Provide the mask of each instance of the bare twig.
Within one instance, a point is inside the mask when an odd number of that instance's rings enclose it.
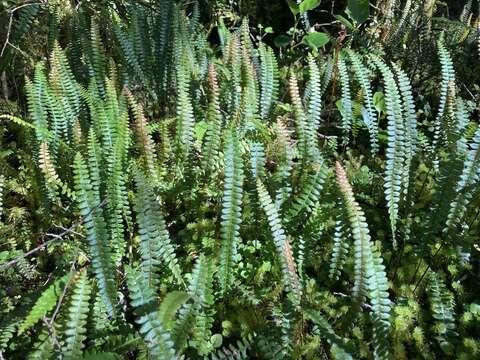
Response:
[[[90,210],[90,212],[80,221],[74,224],[60,234],[46,234],[49,236],[53,238],[53,239],[47,241],[31,250],[12,260],[6,263],[0,265],[0,272],[14,265],[21,260],[43,249],[47,246],[53,242],[57,241],[62,240],[64,236],[70,233],[74,233],[74,229],[84,224],[88,216],[99,208],[103,207],[107,200],[105,198],[102,202]]]
[[[53,324],[59,311],[64,298],[65,298],[66,293],[71,282],[75,275],[71,275],[69,279],[62,292],[62,293],[59,298],[54,312],[51,317],[50,322],[51,326],[53,326]],[[76,260],[74,260],[71,265],[70,272],[73,272],[75,268]]]
[[[31,3],[26,3],[16,7],[10,10],[9,24],[8,25],[6,39],[0,53],[0,58],[3,57],[4,52],[7,46],[9,45],[20,52],[24,55],[26,55],[24,52],[14,45],[9,41],[10,39],[11,31],[13,20],[13,16],[15,12],[16,11],[27,6],[38,4],[42,4],[38,2],[33,2]]]
[[[61,346],[56,336],[56,333],[54,328],[50,322],[49,322],[45,316],[44,318],[43,316],[42,321],[46,326],[49,333],[51,339],[55,347],[60,351],[61,351]],[[60,352],[60,359],[62,359],[62,356]]]

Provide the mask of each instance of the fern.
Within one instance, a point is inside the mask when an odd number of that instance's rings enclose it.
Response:
[[[71,274],[67,274],[58,279],[54,282],[44,291],[42,293],[33,306],[26,317],[23,321],[19,326],[18,331],[20,335],[33,326],[53,309],[57,303],[58,298],[59,298],[70,279]]]
[[[2,221],[2,217],[4,213],[4,199],[5,181],[5,177],[2,173],[0,176],[0,224]]]
[[[431,304],[432,314],[437,324],[436,331],[438,335],[437,338],[443,350],[447,353],[451,353],[451,338],[456,335],[455,330],[454,309],[455,303],[452,294],[446,289],[445,285],[438,275],[432,271],[431,271],[429,275],[428,289],[429,291]]]
[[[388,283],[387,278],[380,254],[372,243],[364,213],[356,201],[344,169],[340,163],[336,162],[335,170],[338,184],[346,210],[354,243],[355,265],[354,263],[355,281],[353,296],[355,301],[363,301],[362,298],[368,296],[372,305],[373,339],[374,355],[376,359],[387,359],[389,356],[388,337],[391,303],[388,296]]]
[[[293,72],[290,75],[289,86],[290,96],[292,103],[295,121],[295,126],[298,138],[298,147],[303,161],[316,158],[316,143],[314,142],[315,136],[312,131],[313,129],[309,128],[309,124],[304,110],[300,95],[297,79]]]
[[[150,353],[150,356],[155,359],[179,359],[175,354],[174,345],[169,333],[163,327],[158,318],[155,301],[155,296],[153,291],[146,281],[145,277],[131,268],[127,268],[127,280],[132,306],[135,308],[136,322],[141,326],[139,330],[145,341]]]
[[[138,141],[138,145],[141,150],[145,160],[146,167],[153,178],[155,179],[156,175],[156,169],[157,157],[155,151],[153,139],[148,131],[148,126],[147,121],[144,114],[143,107],[136,104],[130,91],[125,87],[123,91],[125,94],[129,103],[132,113],[133,111],[135,122],[135,128]]]
[[[309,176],[305,181],[302,188],[300,193],[296,197],[293,203],[288,212],[288,217],[292,219],[302,212],[311,212],[314,208],[319,200],[321,192],[322,191],[327,174],[327,167],[322,163],[318,164],[314,164],[313,167],[314,173]]]
[[[311,310],[307,308],[306,312],[306,317],[313,321],[318,329],[321,335],[323,335],[331,346],[331,352],[334,359],[353,359],[348,345],[345,340],[336,334],[335,333],[332,327],[325,318],[316,311]]]
[[[208,127],[205,136],[205,140],[202,153],[203,158],[202,163],[204,168],[209,168],[218,161],[221,143],[222,115],[220,109],[219,89],[215,67],[212,62],[209,66],[208,76],[210,92],[209,105],[207,115]]]
[[[405,144],[406,140],[411,143],[411,139],[405,135],[405,121],[403,116],[400,93],[390,70],[380,59],[374,58],[374,62],[380,70],[382,74],[385,87],[385,99],[386,103],[388,124],[387,131],[388,135],[387,152],[387,158],[385,174],[385,196],[389,213],[393,244],[396,248],[396,235],[399,206],[403,194],[405,194],[408,185],[409,167],[409,162],[404,159],[406,155],[411,157],[411,154],[406,154],[406,148]]]
[[[369,78],[369,74],[367,68],[363,64],[358,54],[351,50],[348,50],[347,53],[352,63],[356,78],[360,84],[362,89],[365,102],[366,112],[369,118],[364,117],[364,121],[366,125],[370,132],[370,139],[373,153],[377,153],[379,150],[377,138],[378,136],[378,123],[376,114],[374,110],[372,90],[371,90]]]
[[[251,171],[253,176],[253,180],[262,179],[266,176],[265,166],[266,162],[264,149],[262,144],[258,143],[259,142],[255,142],[251,144],[251,150],[250,148],[251,155],[250,159],[251,167]]]
[[[269,226],[280,261],[282,269],[284,285],[294,296],[295,303],[298,305],[302,294],[301,285],[299,280],[291,247],[288,239],[282,226],[279,214],[272,201],[265,187],[259,178],[257,181],[257,190],[261,205],[268,218]]]
[[[341,113],[342,117],[342,123],[341,127],[344,133],[344,144],[348,143],[349,135],[353,121],[353,116],[351,94],[348,74],[345,61],[343,54],[340,54],[338,60],[338,69],[339,79],[341,86],[341,95],[342,107],[343,109]]]
[[[225,292],[231,286],[233,279],[233,267],[237,261],[237,247],[240,240],[239,230],[242,219],[241,209],[243,190],[242,191],[243,179],[243,164],[240,152],[240,146],[234,130],[231,130],[226,133],[224,156],[225,156],[225,172],[224,189],[222,202],[221,225],[221,235],[222,243],[220,253],[220,263],[218,275],[222,291]]]
[[[84,346],[83,342],[86,340],[86,327],[88,311],[88,305],[91,289],[86,270],[83,270],[78,276],[76,280],[75,287],[71,296],[71,303],[68,310],[68,319],[66,323],[66,328],[64,332],[65,336],[65,345],[62,351],[66,359],[75,359],[80,357]]]
[[[346,217],[345,211],[342,208],[337,218],[335,226],[334,242],[330,264],[329,275],[330,279],[338,280],[340,276],[340,273],[346,261],[346,258],[350,247],[349,242],[351,235],[348,225],[348,220]]]
[[[177,349],[183,349],[191,332],[195,331],[195,339],[193,343],[198,342],[202,343],[209,339],[210,328],[212,325],[212,321],[208,319],[205,313],[205,308],[212,305],[212,288],[213,269],[211,263],[202,255],[197,261],[191,274],[188,289],[188,295],[194,301],[185,303],[179,310],[179,316],[172,334]]]
[[[137,171],[136,180],[137,192],[135,208],[139,227],[140,239],[140,251],[142,259],[141,268],[141,272],[145,279],[148,285],[152,287],[158,284],[160,280],[159,273],[162,261],[168,267],[179,283],[183,283],[182,273],[175,254],[175,250],[171,242],[162,213],[159,202],[156,198],[155,194],[144,175]]]
[[[100,292],[107,308],[108,313],[112,316],[116,313],[116,306],[117,300],[115,278],[111,260],[112,258],[108,242],[107,231],[106,225],[100,207],[101,205],[95,195],[90,176],[81,154],[77,153],[75,157],[74,165],[75,179],[75,189],[77,196],[77,200],[81,214],[84,219],[92,260],[93,267],[99,286]]]
[[[260,97],[260,108],[261,106],[260,115],[264,120],[270,113],[274,102],[278,95],[278,65],[273,50],[265,45],[261,44],[259,48],[259,52],[261,63],[261,75],[260,86],[261,90]]]
[[[189,84],[190,74],[187,67],[187,61],[186,54],[183,51],[177,71],[177,84],[178,88],[177,101],[177,120],[176,139],[178,148],[181,154],[185,155],[188,154],[193,143],[193,136],[195,119],[194,118],[193,110],[189,93]]]
[[[316,150],[318,147],[318,143],[317,139],[319,127],[321,119],[321,106],[322,108],[320,89],[320,75],[318,67],[312,55],[309,54],[308,58],[308,62],[309,82],[311,90],[307,105],[308,111],[308,129],[311,139],[309,140],[310,146],[315,146]]]
[[[439,58],[440,58],[442,78],[440,90],[440,98],[438,107],[438,111],[434,121],[434,136],[433,145],[438,146],[444,139],[445,134],[443,132],[446,131],[442,129],[442,124],[446,106],[449,87],[450,82],[455,83],[455,72],[453,67],[453,63],[450,55],[444,45],[443,41],[439,40],[437,43],[438,53]]]
[[[474,191],[480,180],[480,128],[478,128],[467,152],[465,160],[464,160],[462,173],[455,187],[455,198],[451,203],[444,231],[448,230],[452,230],[455,225],[461,222],[466,211],[466,207],[473,196]]]

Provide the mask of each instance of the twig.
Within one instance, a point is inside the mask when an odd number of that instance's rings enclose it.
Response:
[[[68,288],[74,277],[74,275],[71,275],[69,279],[64,288],[59,298],[54,312],[50,320],[50,323],[52,327],[56,317],[57,316],[64,298],[65,298],[66,293]],[[71,274],[73,272],[75,268],[76,261],[75,259],[72,263],[70,270]],[[77,250],[76,254],[79,254],[78,253],[78,248],[77,246]]]
[[[38,2],[34,2],[32,3],[27,3],[16,7],[11,10],[10,11],[9,23],[8,25],[6,39],[0,53],[0,58],[3,57],[4,52],[7,46],[8,45],[9,45],[19,51],[24,55],[26,55],[24,52],[10,42],[10,37],[13,20],[13,18],[14,12],[24,7],[37,4],[42,4]]]
[[[0,272],[14,265],[21,260],[41,250],[47,246],[51,243],[59,240],[63,240],[63,237],[68,234],[74,232],[74,229],[84,224],[88,216],[99,208],[103,207],[107,201],[105,198],[102,202],[90,210],[90,211],[81,221],[74,224],[60,234],[48,234],[46,235],[54,238],[47,241],[31,250],[12,260],[6,263],[0,265]]]
[[[50,336],[55,347],[57,347],[59,351],[61,351],[61,346],[56,336],[54,327],[52,325],[47,319],[48,318],[44,317],[43,316],[42,321],[46,326],[48,330]],[[60,353],[60,359],[62,359],[63,358]]]

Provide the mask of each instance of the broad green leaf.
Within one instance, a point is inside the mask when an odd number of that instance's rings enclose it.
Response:
[[[299,12],[299,8],[297,4],[292,0],[286,0],[291,11],[294,16],[296,16]]]
[[[304,13],[313,9],[319,6],[321,1],[319,0],[303,0],[299,5],[299,9],[300,13]]]
[[[312,32],[305,35],[302,40],[302,43],[308,45],[311,49],[316,49],[323,46],[329,42],[330,38],[328,34],[319,32]]]
[[[367,0],[348,0],[348,4],[347,7],[349,11],[351,16],[355,21],[359,23],[363,23],[368,18],[370,14],[369,5],[369,1]]]

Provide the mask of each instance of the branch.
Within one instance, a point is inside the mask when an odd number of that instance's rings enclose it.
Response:
[[[53,234],[47,233],[46,235],[53,238],[49,240],[18,257],[6,263],[0,265],[0,272],[14,265],[23,259],[43,249],[50,244],[56,241],[63,240],[64,236],[70,233],[75,233],[75,229],[80,226],[84,224],[86,219],[85,218],[98,209],[104,206],[107,201],[105,198],[102,202],[93,208],[91,210],[87,215],[87,216],[80,221],[74,224],[68,228],[60,234]]]
[[[0,58],[3,57],[4,52],[8,44],[9,45],[19,51],[25,56],[26,54],[21,50],[10,42],[10,37],[13,20],[13,18],[14,12],[18,10],[27,6],[38,4],[43,4],[40,2],[34,2],[32,3],[27,3],[16,7],[10,10],[9,24],[8,25],[6,39],[0,53]]]

